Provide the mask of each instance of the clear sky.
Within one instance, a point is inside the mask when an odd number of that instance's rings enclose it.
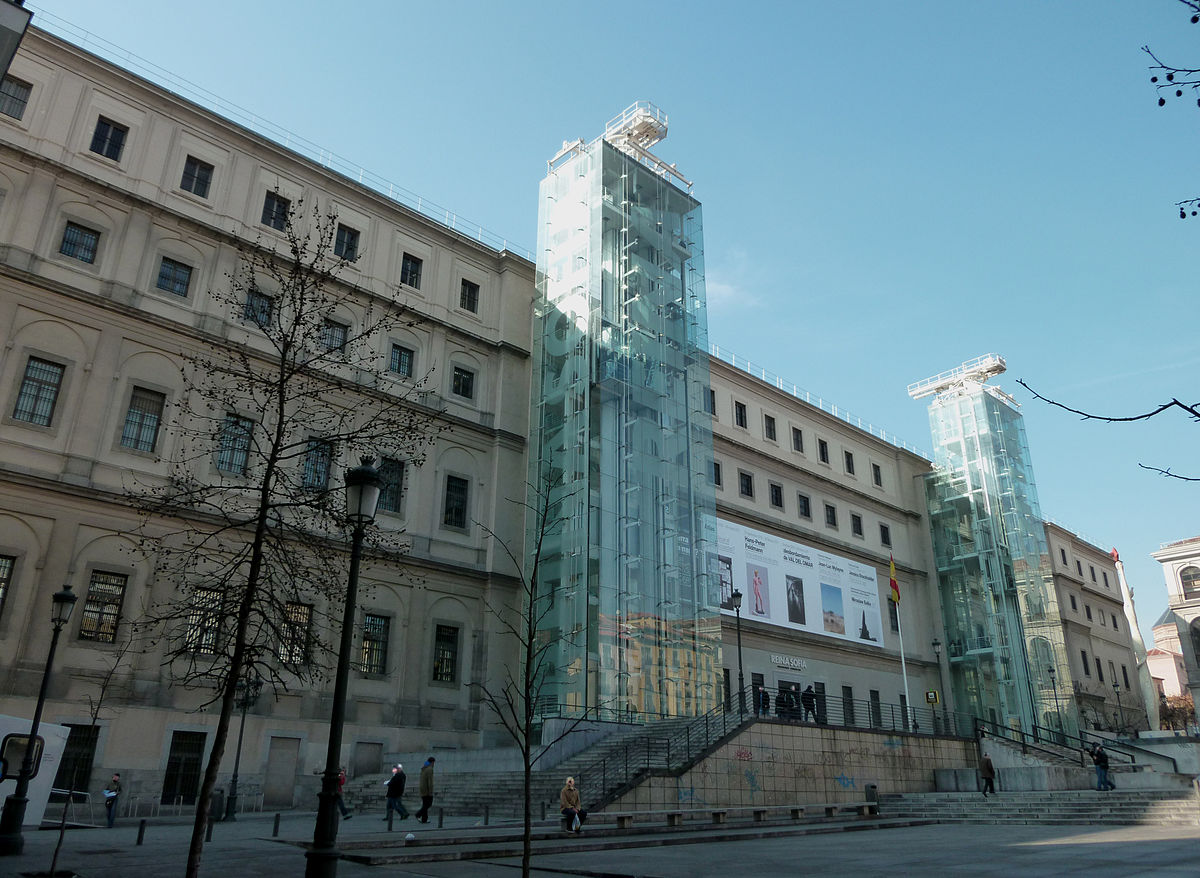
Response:
[[[536,238],[537,184],[562,141],[599,136],[606,121],[636,99],[652,100],[670,115],[670,134],[655,151],[693,180],[704,211],[711,340],[923,449],[931,446],[925,403],[909,400],[905,386],[987,352],[1004,355],[1009,371],[998,383],[1022,404],[1043,513],[1123,556],[1144,634],[1167,604],[1161,569],[1149,556],[1160,544],[1200,534],[1200,484],[1170,480],[1138,468],[1139,461],[1200,476],[1200,427],[1173,413],[1139,426],[1086,423],[1033,399],[1016,378],[1077,407],[1112,414],[1132,414],[1175,397],[1196,402],[1200,357],[1196,267],[1200,220],[1179,221],[1173,202],[1200,195],[1195,147],[1200,111],[1191,97],[1158,108],[1142,44],[1171,64],[1200,67],[1200,28],[1177,0],[855,3],[552,3],[218,0],[192,7],[153,0],[29,0],[35,21],[58,33],[69,23],[532,249]]]

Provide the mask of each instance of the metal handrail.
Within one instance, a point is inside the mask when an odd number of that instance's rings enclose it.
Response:
[[[1021,746],[1023,753],[1029,750],[1035,750],[1056,758],[1067,758],[1061,750],[1069,751],[1072,759],[1078,756],[1081,766],[1086,767],[1085,755],[1083,751],[1062,745],[1060,750],[1054,750],[1044,745],[1055,743],[1048,740],[1042,740],[1029,733],[980,718],[976,718],[976,735],[981,741],[986,735],[1010,741]]]
[[[1034,724],[1033,729],[1034,737],[1047,741],[1072,750],[1089,750],[1094,741],[1089,741],[1086,737]],[[1130,754],[1123,751],[1117,751],[1112,748],[1107,748],[1110,752],[1110,760],[1120,762],[1124,761],[1133,764],[1137,760]],[[1101,741],[1107,747],[1108,741]],[[1071,743],[1060,743],[1066,741]]]

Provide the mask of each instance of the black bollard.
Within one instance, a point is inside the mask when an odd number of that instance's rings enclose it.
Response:
[[[387,831],[390,832],[393,830],[393,823],[395,814],[394,810],[389,808],[387,816]]]
[[[136,844],[140,847],[144,842],[144,838],[147,826],[147,820],[144,818],[139,821],[139,826]]]
[[[277,812],[274,818],[274,824],[273,828],[272,837],[278,837],[280,829],[281,814]]]
[[[484,826],[489,826],[489,805],[485,803],[484,808],[483,822]]]
[[[443,827],[444,819],[444,809],[439,807],[438,818],[438,827],[439,829]]]
[[[547,805],[545,799],[541,803],[541,820],[544,821],[547,819]]]

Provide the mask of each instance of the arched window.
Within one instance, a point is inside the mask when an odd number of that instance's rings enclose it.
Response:
[[[1193,566],[1184,567],[1180,572],[1180,580],[1185,598],[1200,598],[1200,568]]]

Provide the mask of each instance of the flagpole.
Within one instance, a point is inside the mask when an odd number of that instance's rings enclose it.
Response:
[[[900,654],[906,709],[910,715],[905,718],[907,724],[911,727],[912,723],[910,721],[915,715],[909,692],[909,686],[906,667],[902,626],[899,608],[899,602],[896,603],[897,617],[897,625],[899,636]]]

